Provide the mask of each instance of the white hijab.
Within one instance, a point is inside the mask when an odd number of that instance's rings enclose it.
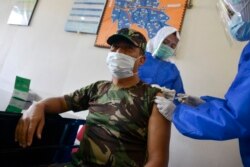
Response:
[[[172,34],[176,32],[176,35],[179,40],[180,40],[180,36],[178,30],[176,28],[169,26],[164,26],[166,27],[162,27],[153,38],[148,41],[146,49],[147,52],[153,53],[163,41],[165,38]]]

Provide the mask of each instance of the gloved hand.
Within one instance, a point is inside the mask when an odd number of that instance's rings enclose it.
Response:
[[[168,89],[165,87],[160,87],[159,85],[155,84],[154,84],[150,86],[155,87],[161,89],[162,92],[165,98],[171,101],[173,101],[175,97],[176,91],[173,89],[174,90]]]
[[[176,107],[174,103],[173,102],[169,100],[164,97],[160,96],[156,96],[156,99],[154,101],[157,105],[157,107],[159,111],[164,117],[170,121],[172,120],[173,114],[174,111]]]
[[[205,103],[205,101],[198,97],[192,96],[186,94],[178,93],[177,96],[178,101],[185,104],[195,107],[201,104]]]

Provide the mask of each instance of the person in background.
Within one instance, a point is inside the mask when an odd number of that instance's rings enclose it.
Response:
[[[152,87],[149,85],[141,82],[137,74],[139,66],[144,63],[145,58],[146,38],[140,33],[131,29],[124,28],[108,38],[107,42],[111,47],[106,60],[108,68],[112,75],[112,81],[98,81],[64,96],[48,98],[33,104],[23,115],[20,119],[16,127],[15,140],[24,148],[31,145],[34,134],[39,138],[41,138],[46,113],[59,113],[71,110],[76,111],[80,111],[88,109],[89,113],[86,119],[86,130],[83,138],[80,143],[80,149],[72,155],[72,162],[65,164],[57,164],[52,166],[70,166],[84,167],[88,166],[95,167],[162,167],[168,165],[170,135],[171,123],[160,114],[154,102],[155,96],[163,96],[160,89]]]
[[[139,76],[142,81],[149,84],[159,85],[160,87],[169,89],[173,90],[177,93],[185,93],[180,73],[176,65],[170,62],[170,58],[174,56],[180,37],[179,33],[176,28],[169,26],[165,26],[158,31],[155,37],[148,41],[146,49],[146,60],[144,64],[139,68]],[[179,101],[174,101],[177,103]]]
[[[179,96],[180,100],[184,103],[179,105],[175,108],[173,103],[167,99],[161,98],[161,100],[156,101],[158,109],[166,115],[168,115],[168,119],[173,121],[174,124],[180,133],[192,138],[199,139],[225,140],[238,138],[239,142],[240,152],[243,164],[246,167],[250,167],[250,106],[250,41],[250,0],[221,0],[220,3],[225,11],[222,11],[222,17],[226,23],[226,28],[235,40],[240,41],[248,41],[241,54],[238,67],[238,71],[234,80],[225,95],[224,99],[210,96],[204,96],[200,98],[194,96],[184,95],[183,94]]]

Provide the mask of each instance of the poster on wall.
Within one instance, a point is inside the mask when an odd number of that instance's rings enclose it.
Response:
[[[102,15],[106,2],[106,0],[75,0],[73,4],[73,6],[68,19],[65,26],[65,31],[71,32],[84,33],[96,34]]]
[[[102,47],[108,47],[106,41],[109,36],[113,34],[119,29],[127,27],[137,30],[143,33],[147,39],[151,39],[156,35],[157,31],[161,29],[162,27],[170,25],[177,28],[180,32],[188,0],[108,0],[103,15],[95,43],[95,46]]]
[[[15,0],[9,17],[8,20],[7,24],[20,25],[24,26],[28,26],[30,23],[31,17],[32,19],[33,12],[36,6],[37,2],[37,0]]]

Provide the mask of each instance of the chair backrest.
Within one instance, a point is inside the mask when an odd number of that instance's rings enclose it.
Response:
[[[0,112],[0,161],[1,167],[9,166],[22,167],[28,167],[35,166],[43,164],[49,164],[57,162],[60,163],[67,162],[71,160],[71,151],[74,146],[76,136],[79,126],[85,123],[85,120],[68,119],[60,117],[59,115],[46,115],[45,126],[42,135],[42,139],[40,140],[34,137],[32,146],[24,149],[19,146],[14,140],[15,131],[16,125],[18,121],[22,114],[18,113],[14,113]]]

